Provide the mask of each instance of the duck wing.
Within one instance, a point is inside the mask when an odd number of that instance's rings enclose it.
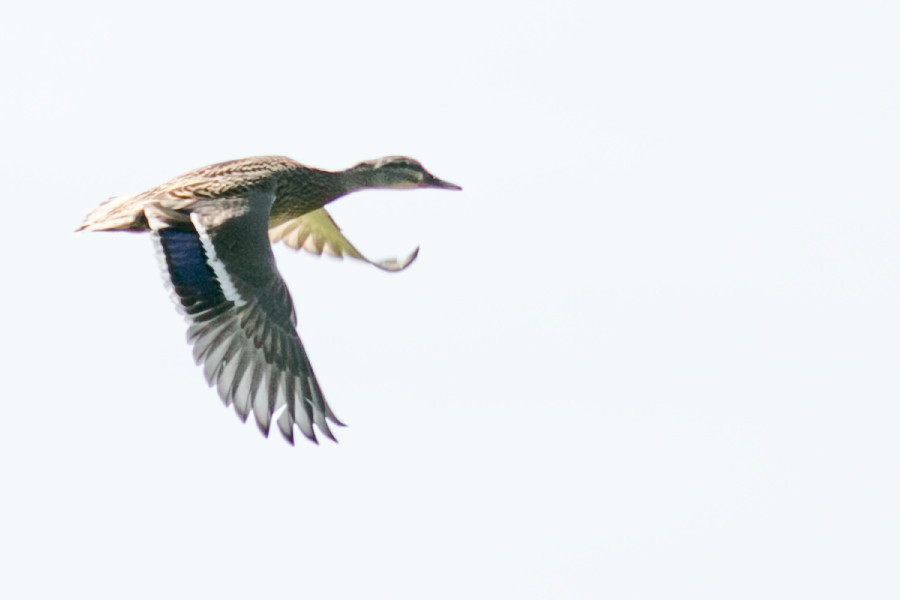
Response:
[[[366,257],[353,246],[342,233],[326,209],[318,209],[298,217],[291,219],[268,230],[269,240],[273,243],[280,241],[295,249],[303,249],[318,255],[325,253],[340,258],[346,256],[366,262],[386,271],[394,272],[401,271],[411,264],[418,254],[418,247],[403,260],[393,259],[374,261]]]
[[[273,417],[285,438],[293,444],[293,424],[311,441],[317,442],[313,424],[327,437],[334,439],[327,421],[342,426],[326,402],[296,329],[294,306],[287,287],[277,270],[267,235],[268,214],[273,200],[272,193],[250,192],[240,197],[200,201],[183,210],[174,210],[158,204],[148,204],[144,210],[154,239],[164,276],[173,293],[173,298],[189,324],[187,338],[192,345],[195,361],[203,366],[207,382],[214,385],[226,406],[232,404],[240,418],[245,422],[251,410],[261,431],[267,436]]]

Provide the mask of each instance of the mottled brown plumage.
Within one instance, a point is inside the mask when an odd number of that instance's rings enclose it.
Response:
[[[78,231],[151,231],[162,268],[175,300],[189,323],[188,340],[193,344],[195,361],[203,365],[207,381],[216,387],[226,405],[232,404],[244,421],[252,410],[260,429],[267,435],[273,417],[285,438],[293,444],[293,425],[297,425],[305,436],[316,442],[313,425],[334,440],[327,421],[341,425],[327,404],[296,331],[296,317],[290,295],[275,266],[269,242],[281,241],[294,248],[360,259],[388,271],[401,271],[415,258],[417,250],[404,260],[369,261],[343,236],[323,206],[347,193],[366,188],[462,188],[435,178],[413,159],[395,156],[361,163],[345,171],[331,172],[306,167],[286,157],[269,156],[235,160],[194,170],[140,194],[111,199],[88,215]]]

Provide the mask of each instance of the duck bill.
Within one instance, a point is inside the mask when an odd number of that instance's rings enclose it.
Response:
[[[463,189],[459,186],[451,183],[440,179],[428,174],[425,179],[424,183],[424,187],[439,188],[443,189],[456,190],[461,190]]]

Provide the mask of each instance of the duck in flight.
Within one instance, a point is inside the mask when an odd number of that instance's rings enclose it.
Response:
[[[317,442],[314,426],[329,439],[336,440],[328,424],[342,425],[326,402],[296,329],[296,316],[291,296],[276,267],[270,243],[282,242],[293,248],[361,260],[387,271],[402,271],[417,257],[418,249],[402,260],[373,261],[363,256],[343,235],[323,206],[348,193],[368,188],[419,188],[462,189],[430,174],[415,159],[393,156],[364,162],[343,171],[332,172],[306,167],[287,157],[267,156],[224,162],[192,171],[138,195],[113,198],[88,214],[78,231],[150,231],[165,279],[188,323],[187,338],[210,386],[215,385],[225,406],[231,405],[244,422],[252,411],[259,428],[267,437],[273,418],[285,439],[293,445],[295,425],[311,441]]]

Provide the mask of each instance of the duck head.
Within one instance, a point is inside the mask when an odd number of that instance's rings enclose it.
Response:
[[[420,188],[435,188],[455,190],[461,190],[461,187],[435,177],[429,172],[415,159],[399,156],[391,156],[360,163],[351,169],[361,179],[363,187],[397,189]]]

